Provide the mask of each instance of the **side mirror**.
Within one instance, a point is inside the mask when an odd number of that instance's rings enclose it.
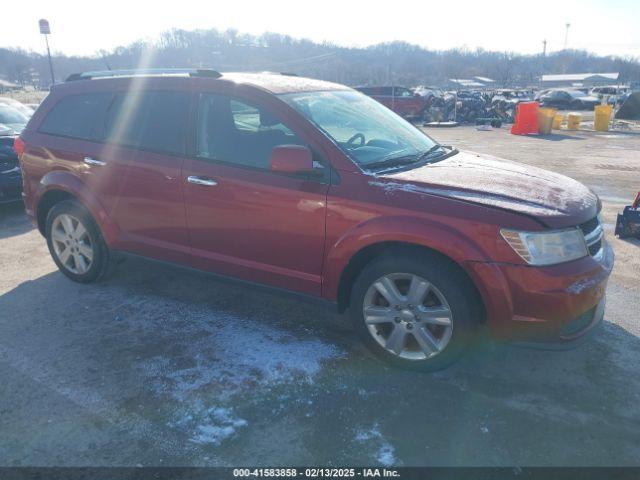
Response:
[[[272,171],[291,174],[300,173],[314,173],[312,154],[308,147],[296,145],[282,145],[274,147],[271,154],[270,165]]]

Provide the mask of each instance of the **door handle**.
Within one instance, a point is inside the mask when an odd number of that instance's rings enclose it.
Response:
[[[84,163],[88,165],[95,166],[102,166],[106,165],[106,162],[92,158],[93,157],[84,157]]]
[[[210,178],[197,176],[188,176],[187,179],[188,182],[194,184],[206,186],[216,186],[217,182],[214,180]]]

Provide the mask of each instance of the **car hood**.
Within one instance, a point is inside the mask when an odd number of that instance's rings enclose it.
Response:
[[[460,152],[447,159],[404,172],[381,174],[370,184],[383,188],[387,194],[392,194],[398,190],[446,197],[531,216],[547,226],[557,228],[577,225],[591,219],[597,214],[599,201],[595,193],[582,184],[568,177],[538,168],[472,152]]]

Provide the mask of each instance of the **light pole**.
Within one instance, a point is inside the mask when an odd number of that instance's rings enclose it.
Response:
[[[545,63],[547,47],[547,40],[545,39],[542,41],[543,47],[541,62],[541,74],[540,79],[542,79],[542,75],[544,75],[545,71]]]
[[[48,36],[51,32],[50,27],[48,20],[44,19],[39,19],[39,27],[40,33],[44,35],[47,50],[48,60],[51,78],[51,85],[53,86],[55,82],[53,67],[52,62],[48,40]]]
[[[566,29],[565,31],[564,50],[568,49],[567,48],[568,42],[568,35],[569,29],[571,25],[570,23],[566,23],[565,25]]]

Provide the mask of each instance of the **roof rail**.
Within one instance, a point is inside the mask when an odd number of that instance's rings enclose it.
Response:
[[[80,73],[75,73],[68,76],[66,82],[81,80],[86,80],[99,78],[120,77],[145,76],[170,76],[187,75],[193,77],[200,77],[219,78],[223,75],[217,71],[211,69],[181,68],[168,68],[164,69],[126,69],[118,70],[92,71]]]

